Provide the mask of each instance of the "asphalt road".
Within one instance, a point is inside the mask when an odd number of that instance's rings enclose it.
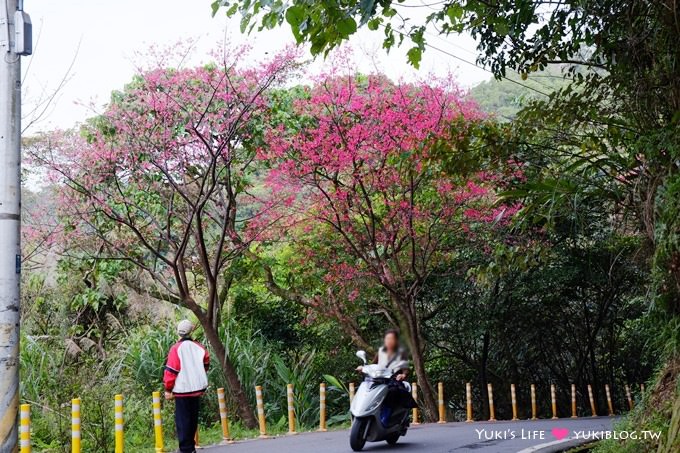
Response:
[[[479,422],[469,423],[425,424],[411,427],[405,437],[401,437],[397,445],[390,447],[385,442],[367,443],[364,452],[391,452],[404,453],[417,452],[438,453],[461,452],[490,453],[517,453],[523,450],[534,451],[531,447],[553,444],[557,441],[555,434],[559,437],[566,436],[561,440],[573,439],[578,431],[608,431],[612,429],[613,418],[607,417],[592,418],[562,419],[556,420]],[[286,452],[305,453],[351,453],[347,430],[321,433],[310,433],[260,440],[250,440],[223,446],[205,448],[200,450],[207,453],[282,453]]]

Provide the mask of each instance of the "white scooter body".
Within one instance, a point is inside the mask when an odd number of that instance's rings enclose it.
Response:
[[[389,391],[389,383],[395,374],[407,367],[409,363],[401,361],[388,370],[375,365],[364,365],[362,371],[365,378],[359,387],[352,401],[350,409],[353,420],[350,436],[350,445],[356,451],[361,450],[366,441],[373,442],[385,440],[391,444],[396,443],[399,437],[405,434],[409,423],[408,418],[410,410],[406,408],[393,408],[393,412],[390,416],[388,425],[384,426],[381,420],[381,413],[384,401]],[[356,354],[365,361],[365,354],[362,350]],[[410,392],[410,386],[407,382],[403,384]]]

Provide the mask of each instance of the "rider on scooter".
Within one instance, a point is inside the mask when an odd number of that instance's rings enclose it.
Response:
[[[399,332],[395,329],[390,329],[385,332],[383,340],[383,346],[379,348],[373,362],[382,368],[387,369],[392,365],[403,361],[408,362],[408,354],[406,350],[400,346],[399,337]],[[401,369],[394,378],[397,382],[391,387],[385,402],[384,410],[381,414],[382,422],[386,425],[388,420],[391,415],[394,408],[398,405],[406,407],[413,407],[415,404],[404,382],[408,376],[409,369]],[[360,366],[357,369],[360,373],[364,367]]]
[[[389,368],[391,364],[395,364],[401,361],[408,361],[408,353],[404,348],[400,346],[399,337],[399,332],[395,329],[390,329],[385,332],[383,342],[383,346],[379,348],[378,352],[375,357],[373,363],[378,365],[382,368]],[[404,381],[408,375],[408,369],[404,369],[394,378],[398,381]],[[358,367],[357,370],[361,371],[362,367]]]

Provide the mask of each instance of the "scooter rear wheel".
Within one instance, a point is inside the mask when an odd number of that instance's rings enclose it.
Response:
[[[353,451],[360,451],[364,448],[366,441],[366,426],[369,420],[362,418],[355,418],[352,424],[350,432],[350,445]]]

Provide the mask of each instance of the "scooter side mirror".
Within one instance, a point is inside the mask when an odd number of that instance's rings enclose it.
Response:
[[[356,352],[356,356],[363,361],[364,364],[368,363],[367,362],[367,356],[365,351],[364,350],[360,350]]]

